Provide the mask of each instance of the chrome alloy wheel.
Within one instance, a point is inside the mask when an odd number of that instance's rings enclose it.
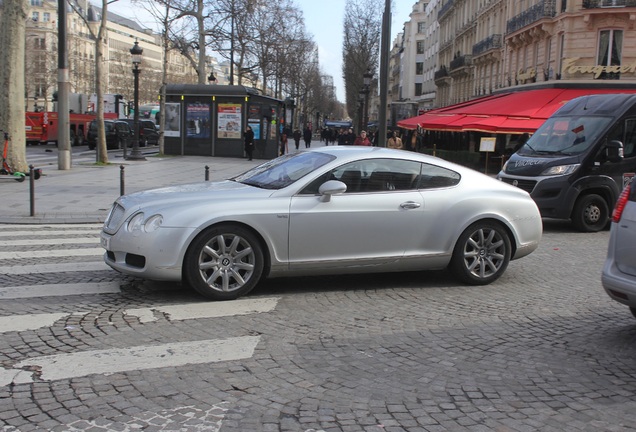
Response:
[[[485,279],[497,273],[505,261],[505,243],[500,233],[493,229],[481,228],[474,232],[465,243],[463,255],[466,268],[471,274],[480,279]]]
[[[227,234],[220,234],[210,239],[202,249],[198,261],[198,266],[201,278],[212,289],[224,292],[230,292],[242,288],[254,274],[255,254],[251,245],[246,239],[238,235],[229,233]]]

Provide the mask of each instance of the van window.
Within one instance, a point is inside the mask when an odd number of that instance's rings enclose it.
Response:
[[[608,117],[576,116],[570,117],[552,117],[547,120],[528,141],[524,147],[519,152],[523,154],[560,154],[573,155],[583,153],[597,140],[599,136],[608,126],[612,119]]]
[[[624,157],[631,157],[636,156],[636,118],[631,118],[625,120],[625,136],[623,141],[624,147]]]

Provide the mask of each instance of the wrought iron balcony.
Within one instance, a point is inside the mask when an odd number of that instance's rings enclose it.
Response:
[[[619,7],[636,7],[636,0],[583,0],[583,8],[586,9],[604,8]]]
[[[516,16],[507,22],[507,33],[512,33],[526,26],[545,18],[553,18],[556,14],[556,0],[543,0]]]
[[[492,49],[497,49],[503,46],[502,42],[503,38],[501,34],[494,34],[485,39],[482,40],[473,46],[472,51],[473,57],[484,53]]]
[[[441,8],[438,13],[437,17],[438,21],[445,15],[453,8],[454,0],[448,0]]]
[[[441,66],[439,70],[437,70],[434,74],[434,80],[438,80],[447,77],[449,77],[449,74],[447,69],[445,66]]]
[[[453,59],[450,63],[450,69],[451,71],[464,67],[471,66],[472,64],[472,55],[462,55],[464,56],[459,56]]]

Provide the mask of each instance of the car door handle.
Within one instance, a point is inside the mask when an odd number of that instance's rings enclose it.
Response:
[[[421,204],[416,202],[410,201],[400,204],[400,207],[403,209],[415,209],[421,207]]]

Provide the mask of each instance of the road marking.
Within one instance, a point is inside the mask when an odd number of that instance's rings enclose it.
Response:
[[[260,340],[260,336],[245,336],[219,340],[207,340],[132,347],[128,348],[88,351],[31,358],[16,364],[15,369],[30,367],[37,367],[40,379],[47,381],[75,378],[96,374],[108,374],[131,371],[173,367],[177,367],[185,365],[211,363],[244,359],[252,357],[255,349]],[[8,385],[6,381],[0,384]]]
[[[36,239],[8,240],[0,241],[0,247],[25,246],[38,246],[53,245],[84,244],[90,244],[99,245],[99,237],[97,233],[94,238],[58,238]]]
[[[0,299],[15,299],[54,296],[81,295],[84,294],[99,294],[120,293],[121,291],[119,282],[101,282],[99,283],[54,284],[35,285],[27,286],[6,287],[0,288]]]
[[[159,320],[154,312],[164,313],[169,316],[169,319],[175,321],[191,319],[212,318],[271,312],[276,306],[280,298],[265,298],[261,299],[249,299],[221,302],[206,302],[177,305],[159,306],[146,308],[126,309],[123,314],[138,317],[141,323],[146,323]]]
[[[40,250],[36,251],[8,252],[0,252],[0,260],[7,259],[37,258],[62,257],[85,256],[102,256],[105,250],[101,248],[79,248],[81,249],[63,250],[54,250],[44,251]]]
[[[102,222],[98,224],[0,224],[0,230],[7,228],[12,229],[18,228],[23,229],[27,228],[31,229],[38,228],[54,228],[59,229],[60,227],[69,228],[90,228],[101,229],[103,226]]]
[[[19,331],[34,330],[45,327],[49,327],[59,320],[74,315],[85,315],[87,312],[74,312],[72,313],[61,313],[39,314],[16,315],[3,317],[0,317],[0,333],[4,333],[14,331]]]
[[[0,274],[11,275],[36,274],[47,273],[74,272],[83,272],[109,270],[112,269],[105,262],[101,261],[95,262],[81,262],[52,264],[41,264],[18,266],[10,266],[0,267]]]
[[[47,236],[62,235],[67,235],[71,234],[76,235],[83,235],[90,234],[98,236],[101,230],[97,228],[93,229],[85,230],[76,229],[72,230],[56,230],[40,231],[36,230],[30,231],[3,231],[1,230],[4,226],[0,224],[0,237],[18,237],[22,236],[31,237]]]

